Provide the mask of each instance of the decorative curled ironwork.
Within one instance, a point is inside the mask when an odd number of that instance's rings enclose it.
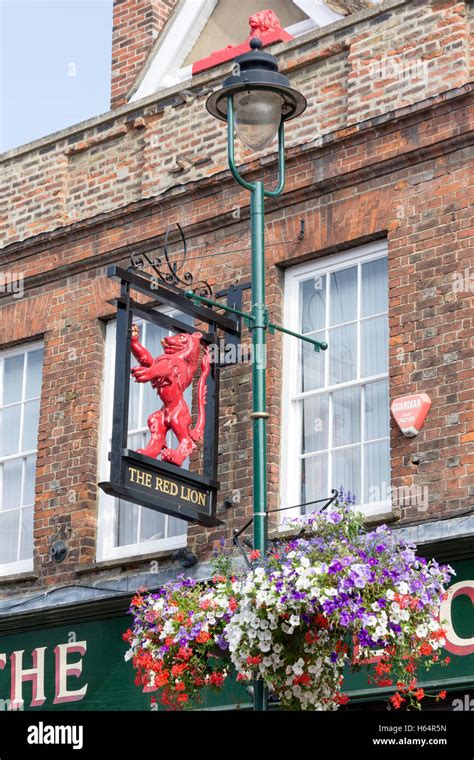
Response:
[[[145,253],[132,253],[130,261],[130,269],[141,272],[150,279],[176,289],[185,288],[193,291],[196,295],[207,296],[212,296],[212,289],[209,283],[204,280],[194,281],[193,275],[188,271],[182,272],[187,256],[187,244],[183,229],[180,224],[168,225],[165,232],[163,242],[163,254],[152,259]],[[175,225],[178,229],[182,243],[182,249],[178,258],[172,261],[169,251],[169,235]],[[146,272],[146,268],[151,268],[153,274]]]

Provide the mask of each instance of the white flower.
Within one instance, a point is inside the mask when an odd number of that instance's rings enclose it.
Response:
[[[395,595],[394,591],[390,589],[386,591],[386,596],[389,601],[391,601],[394,599]]]
[[[417,626],[416,631],[415,631],[418,638],[422,639],[426,637],[428,632],[426,625],[421,624]]]
[[[295,675],[298,676],[303,674],[304,664],[305,664],[303,659],[299,658],[297,662],[292,666],[292,670]]]
[[[405,595],[409,593],[409,588],[408,584],[404,581],[403,581],[399,583],[398,587],[400,594]]]

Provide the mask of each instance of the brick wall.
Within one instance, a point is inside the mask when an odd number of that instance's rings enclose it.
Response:
[[[25,275],[25,298],[4,295],[0,301],[0,347],[44,337],[45,346],[37,477],[35,539],[37,579],[1,581],[3,595],[71,582],[92,583],[146,567],[144,560],[95,566],[99,431],[104,378],[104,322],[115,310],[107,303],[118,290],[104,275],[108,263],[125,263],[132,250],[158,251],[166,225],[180,221],[189,243],[189,258],[206,256],[190,269],[219,287],[249,280],[249,195],[234,183],[225,167],[225,130],[205,117],[204,98],[214,80],[198,80],[193,98],[153,99],[4,156],[5,241],[1,269]],[[309,113],[288,131],[288,177],[283,197],[269,200],[266,207],[267,295],[272,321],[282,322],[283,267],[382,237],[388,240],[390,304],[390,397],[413,391],[428,391],[434,402],[421,435],[410,441],[391,425],[392,485],[428,486],[428,510],[405,506],[395,515],[400,523],[462,514],[472,502],[473,462],[473,293],[468,280],[458,289],[456,275],[472,272],[473,128],[474,114],[472,90],[467,84],[469,60],[458,52],[463,74],[449,93],[440,72],[438,91],[430,79],[427,91],[407,94],[401,81],[400,108],[394,111],[392,90],[374,107],[368,92],[354,90],[352,49],[362,54],[360,34],[392,29],[384,44],[388,52],[399,41],[398,26],[407,25],[415,3],[387,2],[382,16],[367,14],[357,23],[342,22],[336,31],[313,34],[282,49],[281,57],[292,79],[311,98]],[[222,371],[219,477],[222,485],[220,504],[233,489],[241,490],[241,502],[223,516],[227,523],[220,529],[189,528],[189,543],[201,559],[208,557],[215,541],[223,536],[230,543],[233,528],[244,524],[251,509],[250,371],[247,364]],[[281,338],[269,335],[269,497],[271,508],[278,505],[280,461]],[[435,2],[422,4],[428,29],[442,27],[447,50],[446,24],[467,24],[466,7]],[[270,184],[276,180],[274,155],[265,154],[252,162],[241,152],[247,177],[257,172]],[[52,541],[67,537],[70,555],[59,567],[48,559]],[[199,162],[205,150],[209,161],[193,165],[176,162],[177,145]],[[301,218],[307,223],[304,240],[297,239]],[[360,117],[349,105],[360,101]]]
[[[0,156],[2,178],[0,194],[0,238],[3,245],[110,211],[144,198],[182,192],[184,185],[219,174],[227,168],[225,127],[206,113],[205,100],[210,91],[219,85],[231,65],[227,64],[193,78],[182,95],[178,86],[129,106],[118,114],[112,113]],[[338,24],[335,31],[318,30],[286,44],[274,46],[282,69],[289,77],[292,84],[308,97],[309,107],[301,118],[288,124],[286,144],[290,147],[300,145],[317,146],[324,136],[369,119],[434,96],[470,81],[472,26],[468,16],[466,3],[408,2],[391,0],[381,6],[381,12],[365,12],[357,24],[347,19]],[[250,153],[245,149],[238,149],[237,161],[249,161]],[[123,5],[125,10],[131,3],[117,4],[117,13]]]
[[[125,103],[127,94],[143,67],[152,48],[154,42],[163,28],[176,4],[176,0],[114,0],[113,5],[112,67],[111,96],[111,107],[115,108]]]

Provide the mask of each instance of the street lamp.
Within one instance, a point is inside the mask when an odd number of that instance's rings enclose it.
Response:
[[[225,79],[220,90],[212,94],[207,100],[206,107],[214,117],[226,121],[232,128],[234,120],[236,130],[242,142],[254,151],[261,150],[271,142],[285,121],[299,116],[307,106],[304,96],[289,86],[288,79],[278,71],[277,59],[272,55],[261,52],[262,44],[261,40],[255,37],[250,40],[251,52],[239,56],[235,61],[233,74]]]
[[[264,554],[267,547],[267,486],[266,423],[269,416],[266,406],[266,367],[265,358],[266,328],[276,327],[269,323],[265,300],[264,223],[264,198],[280,196],[285,183],[284,122],[297,117],[305,110],[307,103],[303,95],[290,87],[288,79],[279,72],[276,57],[261,51],[262,43],[257,37],[250,40],[251,51],[236,58],[232,75],[225,79],[220,90],[213,93],[208,99],[206,105],[209,112],[217,118],[226,121],[228,125],[228,151],[229,167],[233,176],[239,184],[251,192],[251,249],[252,271],[252,306],[249,325],[252,332],[253,360],[252,366],[253,478],[253,514],[254,548]],[[234,130],[236,130],[242,142],[254,151],[260,150],[270,144],[278,132],[278,184],[275,190],[266,190],[262,181],[249,182],[240,176],[234,161]],[[263,681],[255,683],[254,696],[254,710],[267,710],[267,696]],[[316,350],[327,347],[312,340]]]

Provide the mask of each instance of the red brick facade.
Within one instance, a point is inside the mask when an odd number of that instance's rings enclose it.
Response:
[[[389,264],[390,396],[425,390],[434,402],[420,436],[405,439],[393,423],[391,433],[392,486],[429,486],[428,510],[406,505],[393,512],[397,524],[465,514],[472,504],[474,475],[474,312],[472,207],[474,202],[472,134],[474,119],[470,46],[474,12],[470,3],[388,1],[381,8],[346,19],[333,30],[321,30],[275,47],[282,69],[309,100],[308,111],[287,130],[288,176],[284,194],[266,205],[267,293],[271,321],[282,322],[284,268],[293,264],[327,255],[376,239],[387,238]],[[133,251],[157,249],[167,225],[179,221],[189,242],[189,258],[202,257],[192,271],[220,288],[249,280],[249,197],[231,178],[226,168],[225,130],[205,113],[205,95],[224,78],[228,65],[197,76],[184,97],[174,88],[0,157],[3,172],[3,270],[24,274],[25,298],[1,297],[0,349],[43,337],[45,349],[37,466],[35,522],[35,578],[0,579],[3,594],[12,595],[48,586],[95,581],[144,567],[150,559],[96,564],[98,455],[103,387],[104,355],[104,321],[115,313],[108,301],[119,291],[104,274],[108,263],[125,263]],[[241,491],[241,503],[222,515],[227,524],[221,529],[188,528],[189,545],[202,560],[209,557],[213,542],[243,524],[251,511],[250,367],[243,365],[222,371],[219,475],[221,483],[220,504],[235,488]],[[120,71],[112,86],[115,105],[123,98],[164,20],[156,3],[117,2],[113,54]],[[270,506],[279,505],[282,361],[280,337],[269,337],[268,386],[270,420],[268,441]],[[265,176],[265,183],[275,182],[275,155],[270,152],[251,162],[243,150],[238,157],[247,176]],[[59,566],[50,559],[51,543],[59,537],[68,541],[69,557]],[[133,9],[134,24],[144,30],[130,51],[119,31],[125,22],[129,39]],[[139,21],[141,6],[150,6],[146,25]],[[121,66],[118,49],[123,50],[131,68]],[[305,238],[297,240],[301,219],[305,220]],[[465,287],[456,286],[462,273]]]
[[[127,98],[127,93],[142,69],[154,43],[164,26],[176,4],[176,0],[114,0],[113,7],[112,68],[111,95],[111,107],[115,108],[125,103]]]

